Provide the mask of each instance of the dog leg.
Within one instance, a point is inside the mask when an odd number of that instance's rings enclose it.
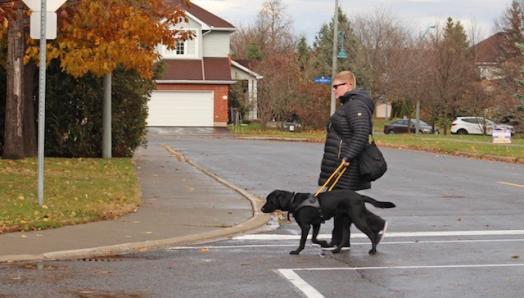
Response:
[[[295,250],[290,252],[291,255],[297,255],[305,248],[305,244],[307,239],[308,233],[309,235],[310,225],[308,224],[303,224],[305,225],[301,225],[301,236],[300,243],[299,247]]]
[[[357,228],[369,238],[372,244],[372,249],[367,252],[371,255],[377,254],[376,253],[376,247],[378,243],[377,241],[377,237],[378,233],[372,231],[372,230],[369,226],[366,221],[360,218],[356,219],[354,219],[353,222]]]
[[[318,240],[317,238],[320,228],[321,225],[319,224],[314,224],[313,226],[312,243],[320,245],[323,248],[329,247],[327,241],[322,240]]]

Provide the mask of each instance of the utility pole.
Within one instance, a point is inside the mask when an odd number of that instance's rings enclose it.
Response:
[[[337,71],[337,55],[338,33],[338,10],[339,4],[338,6],[339,1],[335,0],[335,6],[334,19],[333,24],[334,22],[333,40],[332,63],[332,68],[331,83],[333,83],[334,76],[336,75]],[[336,108],[336,99],[333,90],[331,90],[331,94],[330,115],[331,115],[335,112]]]

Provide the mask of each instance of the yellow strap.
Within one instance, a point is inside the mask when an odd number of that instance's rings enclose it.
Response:
[[[338,175],[336,180],[334,184],[330,187],[332,188],[338,181],[342,175],[338,172],[344,173],[345,172],[344,165],[344,161],[341,162],[341,163],[335,170],[322,186],[319,188],[315,194],[315,197],[326,188],[327,188],[332,178],[336,175]]]
[[[331,191],[335,186],[338,182],[339,180],[347,169],[347,167],[343,168],[345,169],[342,169],[336,179],[328,190],[329,191]]]

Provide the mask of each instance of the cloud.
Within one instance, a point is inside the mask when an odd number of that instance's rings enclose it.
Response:
[[[448,16],[460,21],[468,32],[472,27],[476,27],[484,38],[493,33],[494,21],[502,15],[506,8],[510,6],[512,0],[370,0],[362,1],[346,0],[339,0],[339,5],[350,18],[360,15],[370,14],[377,9],[385,9],[389,11],[403,24],[414,32],[422,31],[429,26],[445,22]],[[281,0],[286,9],[286,14],[292,18],[296,34],[304,34],[311,42],[323,23],[330,22],[334,10],[335,0]],[[193,0],[193,2],[238,26],[245,26],[254,22],[264,0]]]

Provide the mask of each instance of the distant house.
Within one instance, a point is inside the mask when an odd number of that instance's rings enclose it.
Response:
[[[156,90],[153,91],[148,105],[149,109],[149,115],[147,121],[147,126],[195,126],[218,127],[227,125],[229,112],[228,105],[228,95],[231,84],[235,84],[239,80],[248,80],[255,91],[250,93],[250,100],[256,101],[256,82],[261,76],[231,60],[230,55],[230,35],[236,30],[234,26],[225,20],[196,5],[192,4],[186,11],[189,21],[179,25],[181,29],[191,30],[194,35],[193,39],[179,42],[174,50],[169,50],[163,45],[158,45],[158,50],[161,55],[164,66],[163,74],[156,82]],[[174,4],[180,4],[179,0],[168,0]]]
[[[479,70],[480,79],[489,81],[501,79],[502,78],[500,66],[500,61],[503,56],[502,47],[505,37],[505,33],[499,32],[473,46],[475,53],[476,57],[475,61],[477,66]]]

